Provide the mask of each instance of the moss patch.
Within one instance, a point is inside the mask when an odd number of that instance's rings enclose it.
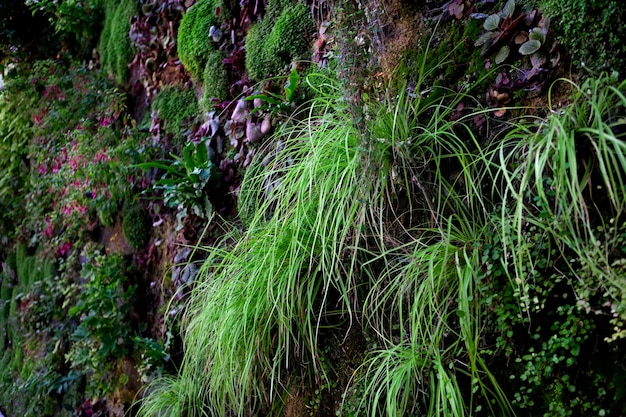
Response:
[[[177,48],[179,57],[185,68],[192,76],[196,80],[202,79],[203,71],[208,58],[215,49],[214,41],[209,36],[210,30],[212,26],[219,27],[224,19],[227,19],[229,14],[221,1],[211,0],[200,0],[191,7],[184,15],[180,25],[177,40]]]
[[[252,27],[246,36],[246,67],[252,79],[260,80],[270,76],[280,75],[289,64],[295,60],[308,58],[310,47],[309,42],[316,30],[308,7],[301,3],[293,4],[279,0],[268,3],[268,11],[264,19]]]
[[[219,51],[214,51],[209,56],[205,66],[203,77],[204,84],[203,95],[201,101],[201,106],[203,111],[210,111],[212,108],[212,103],[211,99],[225,100],[228,96],[229,88],[229,83],[228,74],[225,67],[224,68],[223,60],[225,56],[223,52]]]
[[[131,18],[137,13],[137,2],[133,0],[124,0],[118,1],[110,0],[106,0],[104,4],[105,16],[104,27],[101,36],[99,48],[101,58],[102,68],[108,73],[113,76],[118,83],[124,83],[128,75],[128,65],[132,60],[134,52],[129,36]]]

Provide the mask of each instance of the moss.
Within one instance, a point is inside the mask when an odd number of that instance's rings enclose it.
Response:
[[[315,31],[315,25],[310,15],[309,8],[302,3],[292,4],[281,0],[268,4],[268,12],[263,21],[254,25],[247,34],[246,41],[246,67],[251,77],[258,80],[281,73],[285,67],[295,60],[306,58],[310,50],[309,42]]]
[[[200,0],[191,7],[188,10],[183,16],[179,29],[177,39],[177,48],[179,57],[185,68],[195,80],[200,80],[208,58],[215,49],[214,42],[209,36],[210,29],[213,25],[219,27],[222,21],[228,19],[229,13],[221,1],[213,0]],[[220,10],[219,16],[215,11]]]
[[[622,29],[626,21],[626,11],[621,2],[613,0],[574,0],[570,1],[550,0],[536,0],[532,2],[542,13],[551,18],[551,29],[565,52],[571,57],[575,66],[584,66],[594,71],[610,69],[622,69],[626,64],[626,46]],[[591,25],[593,29],[589,30]]]
[[[152,104],[152,109],[158,113],[158,117],[164,122],[164,130],[169,133],[173,134],[177,137],[181,137],[184,130],[198,115],[199,109],[194,90],[188,89],[183,89],[179,86],[175,85],[171,85],[163,88],[157,96]]]
[[[137,2],[134,0],[126,0],[118,1],[108,0],[104,2],[105,18],[104,27],[101,34],[99,50],[103,69],[108,73],[113,76],[118,83],[124,83],[128,75],[128,64],[132,61],[134,52],[129,36],[131,18],[137,13]]]
[[[132,248],[136,249],[140,249],[144,247],[148,244],[150,236],[150,229],[149,220],[146,214],[138,204],[132,204],[125,209],[123,214],[122,231],[127,241]]]
[[[205,66],[203,78],[203,86],[204,88],[201,103],[202,110],[206,112],[212,110],[212,104],[211,99],[215,98],[220,100],[224,100],[228,98],[229,84],[228,76],[223,60],[225,56],[223,52],[219,51],[215,51],[210,54]]]

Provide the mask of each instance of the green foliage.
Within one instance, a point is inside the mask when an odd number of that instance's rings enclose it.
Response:
[[[261,80],[269,76],[277,76],[284,72],[286,67],[294,61],[301,59],[309,59],[308,54],[310,50],[310,41],[315,32],[315,25],[311,17],[309,8],[301,3],[294,4],[283,1],[275,1],[268,4],[268,11],[262,21],[253,25],[246,37],[246,68],[252,79]]]
[[[203,92],[200,104],[203,111],[208,112],[213,111],[213,104],[212,99],[216,99],[220,101],[226,100],[229,95],[229,80],[227,72],[223,62],[225,55],[222,51],[212,51],[208,58],[204,69],[203,78]]]
[[[120,2],[116,0],[106,0],[104,3],[104,26],[100,38],[99,50],[101,58],[102,68],[109,74],[113,75],[116,81],[120,84],[124,84],[128,75],[128,65],[131,61],[133,57],[133,48],[128,34],[131,26],[131,19],[137,12],[138,2],[135,0],[124,0]]]
[[[184,147],[182,158],[171,153],[172,160],[147,162],[139,166],[145,168],[157,168],[164,171],[162,177],[155,183],[154,188],[163,191],[164,201],[166,205],[179,210],[179,221],[183,217],[192,213],[202,218],[210,218],[213,211],[213,207],[209,199],[209,194],[211,190],[219,186],[220,176],[212,160],[214,152],[209,146],[208,141],[203,141],[197,144],[190,142]]]
[[[76,304],[69,309],[68,317],[78,321],[78,325],[72,335],[72,345],[66,357],[72,368],[87,377],[87,392],[89,396],[96,397],[112,392],[116,385],[112,364],[115,359],[124,357],[132,346],[132,337],[134,333],[127,317],[132,304],[135,288],[129,281],[130,270],[126,267],[127,263],[122,256],[114,254],[105,256],[96,252],[90,254],[81,271],[81,278],[85,281],[78,293]]]
[[[179,378],[156,380],[154,394],[142,403],[141,415],[173,414],[188,406],[189,415],[198,415],[207,408],[216,415],[224,415],[231,411],[239,415],[261,408],[267,395],[277,398],[285,393],[279,382],[282,374],[300,373],[289,363],[309,363],[309,371],[324,381],[328,377],[316,343],[320,320],[330,327],[337,304],[348,311],[351,307],[347,295],[352,275],[344,274],[341,259],[351,246],[348,242],[358,240],[358,230],[369,207],[359,203],[361,198],[369,200],[370,183],[364,181],[359,170],[358,133],[349,122],[349,116],[338,100],[340,89],[327,79],[332,96],[318,97],[316,113],[320,117],[283,130],[280,134],[285,148],[278,150],[268,149],[277,162],[254,171],[259,173],[246,181],[251,190],[259,190],[265,196],[251,217],[248,230],[234,246],[212,248],[203,269],[213,278],[204,280],[191,301],[185,344],[189,349]],[[317,306],[315,300],[332,297],[334,301],[333,307]]]
[[[228,11],[220,0],[200,0],[190,7],[184,15],[179,27],[177,41],[178,55],[185,68],[197,80],[201,80],[208,60],[215,48],[213,39],[209,35],[212,27],[220,28],[223,21],[228,19]],[[218,9],[220,12],[219,16],[217,13]]]
[[[184,89],[179,86],[174,85],[164,87],[159,93],[152,104],[152,108],[156,113],[157,117],[165,122],[165,131],[174,135],[178,142],[182,140],[186,129],[198,116],[199,112],[199,108],[195,94],[192,89]]]
[[[129,244],[134,249],[140,249],[144,247],[148,244],[150,237],[150,222],[148,217],[141,207],[136,203],[132,203],[127,207],[126,207],[123,213],[122,229],[124,236]]]
[[[599,71],[623,68],[626,64],[626,47],[621,36],[622,29],[626,23],[626,11],[621,2],[614,0],[578,0],[563,2],[556,0],[534,0],[537,7],[553,20],[552,28],[559,43],[571,57],[576,66],[591,69],[597,76]],[[589,29],[591,23],[593,30]]]
[[[2,175],[0,179],[0,239],[4,245],[12,238],[14,231],[14,221],[22,215],[23,209],[17,196],[24,183],[24,174],[25,168],[23,164],[28,148],[28,143],[32,129],[32,122],[30,118],[35,100],[25,94],[15,93],[22,86],[8,84],[4,90],[0,90],[0,135],[3,139],[0,143],[0,171]]]
[[[50,0],[27,0],[26,3],[30,7],[33,12],[40,11],[48,15],[51,25],[53,25],[57,33],[61,35],[71,35],[80,43],[91,39],[95,32],[100,17],[98,0],[68,0],[64,1]]]

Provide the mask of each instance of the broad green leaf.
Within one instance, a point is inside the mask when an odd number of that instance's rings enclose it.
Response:
[[[484,33],[475,41],[474,46],[479,46],[483,45],[489,41],[491,39],[495,37],[496,33],[492,32],[487,32],[485,33]]]
[[[500,21],[500,16],[496,14],[493,14],[488,17],[485,21],[483,26],[485,30],[491,31],[495,30],[499,27]]]
[[[195,148],[196,152],[196,159],[197,163],[196,166],[203,167],[207,166],[208,160],[208,153],[206,144],[204,142],[200,142]]]
[[[495,60],[496,64],[500,64],[505,61],[508,56],[509,56],[510,50],[509,46],[505,45],[506,46],[502,46],[496,55]]]
[[[295,68],[291,72],[287,82],[285,86],[285,97],[288,102],[292,102],[294,98],[296,90],[298,86],[299,76]]]
[[[534,27],[529,34],[529,39],[532,40],[536,40],[540,42],[542,45],[545,41],[545,36],[546,36],[543,29],[539,27]]]
[[[519,52],[523,55],[530,55],[534,53],[541,47],[541,43],[537,40],[529,40],[520,46]]]
[[[512,17],[514,13],[515,9],[515,1],[513,0],[509,0],[505,5],[502,10],[501,14],[504,19]]]

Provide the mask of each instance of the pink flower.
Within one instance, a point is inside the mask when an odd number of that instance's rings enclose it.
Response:
[[[68,254],[71,248],[71,243],[72,242],[66,241],[57,249],[56,254],[58,256],[64,256]]]

